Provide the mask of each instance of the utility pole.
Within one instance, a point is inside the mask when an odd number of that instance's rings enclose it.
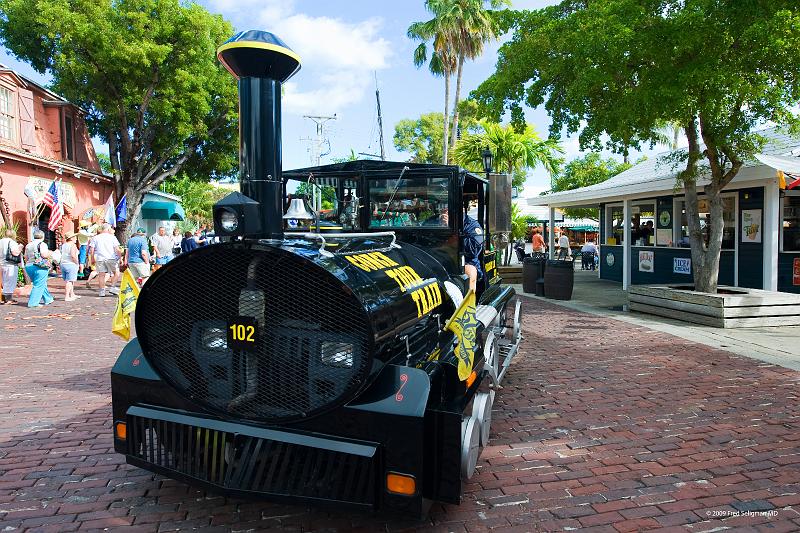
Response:
[[[326,124],[331,121],[337,118],[336,113],[331,116],[320,116],[304,115],[303,117],[311,120],[315,123],[316,129],[316,134],[315,138],[304,138],[300,140],[311,142],[311,146],[309,150],[311,157],[311,163],[315,166],[320,166],[321,162],[321,157],[330,153],[330,144],[329,140],[326,136]],[[319,212],[321,205],[321,191],[319,187],[314,187],[312,194],[312,208],[315,212]],[[322,153],[323,144],[328,146],[328,152]]]
[[[384,134],[383,129],[380,96],[377,77],[377,73],[375,72],[375,78],[377,109],[377,115],[378,125],[380,144],[380,157],[385,162],[386,158],[384,142]]]

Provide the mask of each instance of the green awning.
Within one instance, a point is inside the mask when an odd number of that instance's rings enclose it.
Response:
[[[599,231],[599,226],[585,225],[579,225],[571,227],[565,226],[561,226],[565,229],[568,229],[574,231],[584,231],[595,232]]]
[[[175,202],[163,201],[147,201],[142,205],[141,212],[141,218],[153,220],[172,220],[183,221],[185,218],[185,212],[181,205]]]

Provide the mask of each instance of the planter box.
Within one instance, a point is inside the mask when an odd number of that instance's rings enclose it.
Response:
[[[794,294],[735,287],[719,286],[717,294],[702,293],[694,291],[692,286],[633,286],[628,289],[629,310],[662,316],[704,325],[722,328],[732,328],[795,325],[800,325],[800,294]]]

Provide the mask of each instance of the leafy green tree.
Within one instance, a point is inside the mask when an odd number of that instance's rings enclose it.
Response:
[[[413,23],[407,30],[408,37],[421,42],[414,52],[414,62],[417,68],[428,62],[428,47],[431,46],[431,58],[428,64],[430,70],[434,75],[444,77],[445,85],[445,103],[443,116],[447,118],[442,139],[442,163],[447,164],[449,160],[449,149],[456,144],[459,118],[459,104],[464,60],[478,58],[482,53],[484,44],[498,35],[500,17],[498,13],[486,8],[486,4],[493,8],[511,4],[509,0],[426,0],[425,7],[434,17],[427,21]],[[452,128],[450,128],[449,106],[451,77],[456,74],[456,85]]]
[[[584,156],[574,159],[565,165],[563,169],[553,175],[550,193],[575,189],[604,182],[611,177],[634,166],[628,163],[620,162],[613,158],[602,159],[599,153],[591,152]],[[595,208],[564,208],[565,216],[576,219],[587,218],[599,221],[599,210]]]
[[[457,67],[457,58],[452,45],[455,34],[447,19],[439,15],[446,10],[449,0],[426,0],[425,4],[428,11],[435,15],[430,20],[411,23],[407,31],[408,37],[421,42],[414,51],[413,58],[414,63],[418,68],[427,63],[430,72],[436,76],[443,76],[445,83],[445,97],[443,117],[449,118],[450,85],[452,76]],[[443,132],[441,140],[441,162],[446,164],[448,159],[448,142],[449,120],[443,120]],[[430,55],[428,48],[431,48]]]
[[[482,55],[485,42],[496,39],[500,28],[498,22],[498,12],[485,8],[486,4],[495,9],[510,4],[510,0],[451,0],[446,7],[446,11],[440,15],[450,21],[456,34],[453,43],[457,57],[456,82],[453,110],[454,109],[451,135],[448,147],[456,146],[459,123],[459,107],[464,60],[473,60]]]
[[[683,128],[689,149],[679,152],[673,163],[681,170],[678,184],[684,188],[696,290],[716,292],[723,227],[723,212],[720,194],[764,141],[754,130],[766,121],[798,128],[800,122],[791,109],[800,99],[800,15],[796,0],[772,0],[768,2],[742,2],[738,0],[686,0],[577,2],[568,0],[542,10],[516,13],[513,38],[501,48],[495,73],[481,85],[475,94],[491,117],[498,118],[509,109],[514,123],[521,123],[523,106],[536,107],[544,103],[552,119],[551,132],[579,132],[582,149],[600,149],[604,145],[618,151],[656,141],[658,127],[675,122]],[[704,242],[698,211],[698,194],[705,193],[710,209],[708,244]]]
[[[219,187],[215,187],[210,183],[197,180],[184,175],[180,175],[165,181],[163,185],[164,191],[181,197],[181,204],[187,216],[187,220],[194,228],[201,224],[213,224],[212,216],[213,204],[230,194],[230,190]]]
[[[232,27],[218,15],[212,15],[196,3],[170,0],[0,0],[0,40],[17,57],[30,63],[36,71],[51,75],[54,90],[88,111],[87,121],[90,131],[109,144],[110,164],[115,179],[116,199],[126,194],[131,221],[138,213],[145,193],[178,174],[205,179],[228,174],[237,165],[236,88],[234,80],[216,61],[215,49],[233,33]],[[117,231],[122,235],[127,232],[124,224]]]
[[[561,163],[560,155],[564,150],[555,139],[542,139],[531,125],[526,125],[522,133],[518,133],[511,125],[503,125],[483,121],[481,131],[465,135],[455,146],[454,159],[457,164],[483,173],[482,153],[485,148],[489,148],[493,155],[495,169],[512,175],[521,170],[532,169],[540,165],[551,174],[555,172]]]
[[[358,156],[351,147],[349,154],[341,157],[335,157],[331,158],[332,163],[341,163],[353,161],[358,161]]]
[[[410,162],[420,163],[439,164],[442,160],[442,153],[444,133],[444,122],[442,113],[433,112],[421,115],[418,119],[402,119],[396,124],[393,139],[394,146],[398,151],[410,153]]]
[[[444,124],[443,113],[426,113],[415,119],[403,119],[396,124],[393,139],[393,144],[398,151],[411,153],[410,161],[418,163],[438,164],[442,163],[442,153],[444,134]],[[481,130],[479,123],[480,115],[477,103],[470,99],[459,102],[459,111],[462,117],[460,125],[462,132],[473,133]]]

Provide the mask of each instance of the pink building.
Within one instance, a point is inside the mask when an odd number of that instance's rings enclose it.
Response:
[[[35,225],[45,231],[47,241],[54,247],[63,232],[70,229],[77,231],[80,218],[91,219],[102,215],[102,208],[113,188],[113,182],[102,173],[84,121],[84,110],[0,64],[0,181],[0,194],[8,207],[0,205],[12,221],[20,225],[19,238],[29,238]],[[59,180],[59,192],[65,204],[65,215],[61,227],[54,232],[47,231],[50,209],[42,203],[42,198],[54,180]]]

